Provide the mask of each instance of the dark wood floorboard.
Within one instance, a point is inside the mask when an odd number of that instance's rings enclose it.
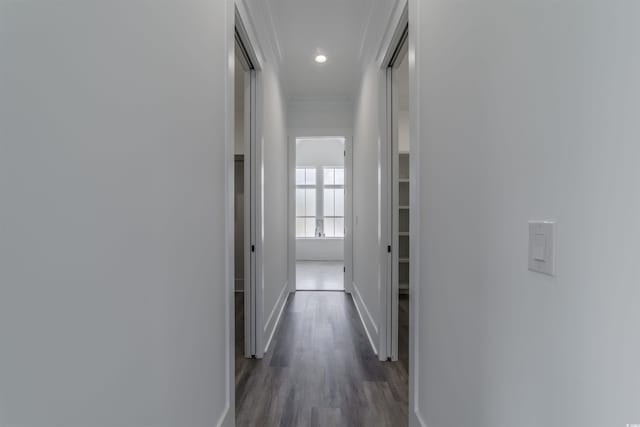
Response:
[[[236,426],[328,426],[399,427],[408,425],[408,376],[405,362],[380,362],[373,353],[351,297],[341,292],[301,292],[290,296],[270,350],[262,360],[246,359],[242,355],[243,337],[243,294],[236,295]]]

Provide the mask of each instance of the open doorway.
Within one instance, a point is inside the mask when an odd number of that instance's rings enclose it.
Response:
[[[390,210],[392,246],[391,266],[390,309],[389,358],[402,362],[407,371],[409,371],[410,267],[410,216],[411,202],[410,161],[409,106],[408,29],[405,25],[393,54],[390,59],[387,71],[388,105],[388,120],[390,132],[390,199]]]
[[[344,291],[345,253],[345,175],[345,162],[346,150],[344,137],[307,137],[295,139],[295,189],[296,291]]]
[[[409,333],[410,263],[410,234],[409,219],[411,206],[410,199],[410,157],[409,98],[409,76],[408,57],[405,47],[399,52],[403,55],[398,59],[399,63],[393,67],[392,74],[395,89],[397,94],[396,121],[395,143],[393,165],[395,171],[393,175],[394,237],[397,241],[396,245],[397,249],[394,259],[395,266],[393,276],[393,280],[397,282],[398,303],[397,340],[397,359],[402,362],[408,373],[409,369]]]
[[[247,224],[245,209],[249,208],[246,202],[251,189],[246,188],[245,172],[247,155],[245,158],[245,138],[246,130],[245,97],[246,93],[245,88],[250,68],[247,62],[240,53],[242,47],[236,42],[234,86],[235,90],[235,106],[234,111],[235,133],[234,168],[234,265],[235,293],[236,357],[250,356],[252,346],[244,341],[250,337],[245,332],[245,296],[250,296],[245,291],[245,279],[249,279],[248,270],[249,265],[245,255],[246,250]]]
[[[258,318],[257,308],[260,295],[256,286],[256,280],[258,267],[257,258],[260,248],[256,237],[259,232],[257,225],[259,221],[258,200],[259,176],[256,172],[257,156],[256,142],[257,92],[257,58],[249,42],[248,36],[239,16],[237,14],[236,23],[234,82],[234,122],[235,126],[234,163],[234,252],[235,330],[236,368],[242,368],[241,359],[257,356],[259,347],[257,330]]]
[[[414,191],[411,177],[415,175],[410,169],[411,159],[410,129],[409,42],[408,10],[405,6],[394,33],[384,50],[385,54],[381,64],[386,88],[381,106],[385,119],[382,123],[383,145],[381,160],[381,213],[380,224],[383,241],[388,242],[383,261],[380,265],[380,276],[382,280],[381,299],[385,308],[383,312],[384,326],[382,330],[379,357],[383,360],[401,361],[408,372],[410,367],[410,346],[409,333],[411,297],[411,278],[412,228],[410,218],[414,216],[411,211]]]

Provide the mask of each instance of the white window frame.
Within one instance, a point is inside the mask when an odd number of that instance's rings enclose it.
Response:
[[[337,166],[326,165],[321,167],[322,183],[321,202],[319,207],[322,209],[321,224],[320,230],[322,234],[322,238],[329,239],[344,239],[345,233],[345,199],[344,201],[345,193],[344,194],[345,186],[345,180],[344,175],[345,171],[345,167],[341,165]],[[328,216],[324,215],[324,189],[343,189],[343,216]],[[343,229],[342,236],[326,236],[325,227],[325,219],[342,219],[343,223]],[[343,171],[343,184],[325,184],[324,180],[325,170],[333,168],[335,178],[335,170],[339,169]],[[334,213],[335,211],[335,198],[334,200]]]
[[[300,167],[296,167],[296,178],[298,170],[303,169],[305,170],[314,169],[316,177],[315,184],[298,184],[296,180],[295,187],[296,191],[295,196],[297,199],[297,190],[302,189],[314,189],[316,197],[315,210],[316,211],[314,216],[304,215],[299,215],[295,211],[296,229],[296,239],[310,239],[319,238],[318,235],[320,229],[319,226],[318,216],[319,210],[319,196],[319,191],[321,187],[319,180],[319,174],[318,170],[322,168],[307,166]],[[313,236],[299,236],[297,233],[297,219],[305,219],[305,220],[313,218],[315,222],[315,230]],[[306,208],[306,202],[305,205]]]
[[[295,239],[335,239],[340,240],[345,238],[345,209],[343,200],[343,216],[324,216],[324,189],[342,189],[344,199],[345,182],[343,177],[343,184],[325,184],[324,179],[325,169],[331,169],[335,170],[338,169],[342,170],[344,175],[345,169],[343,165],[325,165],[315,167],[307,166],[295,167],[296,175],[299,169],[315,169],[316,177],[315,184],[301,184],[295,183],[295,196],[297,199],[297,190],[302,189],[315,189],[316,193],[316,216],[302,215],[295,214],[296,225],[295,234]],[[297,220],[302,218],[306,219],[315,218],[315,232],[313,236],[301,236],[297,234]],[[326,236],[325,229],[325,219],[343,219],[343,231],[342,236]]]

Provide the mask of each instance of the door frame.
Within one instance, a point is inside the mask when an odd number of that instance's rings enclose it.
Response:
[[[425,426],[424,417],[419,411],[418,401],[420,392],[417,380],[420,376],[420,346],[418,328],[424,315],[419,311],[421,294],[421,244],[417,233],[421,227],[421,197],[420,186],[421,142],[420,104],[419,100],[421,87],[419,76],[421,72],[421,63],[418,54],[422,30],[417,21],[421,11],[420,0],[397,0],[387,26],[387,30],[379,49],[376,59],[379,70],[379,92],[381,96],[379,115],[381,145],[386,147],[380,151],[385,158],[381,163],[390,163],[391,146],[392,124],[387,118],[389,108],[393,106],[391,97],[387,96],[388,78],[387,71],[390,57],[398,46],[398,42],[405,27],[409,24],[408,47],[410,102],[409,110],[410,124],[410,145],[411,149],[410,162],[410,257],[411,261],[409,286],[410,290],[409,355],[409,426]],[[381,281],[381,303],[386,307],[381,312],[380,325],[388,325],[387,314],[392,311],[385,305],[391,304],[390,298],[384,298],[389,294],[391,286],[391,274],[384,269],[385,263],[381,263],[380,275]],[[381,186],[389,187],[392,177],[391,172],[387,169],[381,169]],[[387,349],[382,346],[386,341],[385,328],[381,328],[380,351],[380,359],[387,359]],[[384,223],[380,217],[380,228],[392,233],[392,225],[388,217]],[[381,200],[387,206],[386,213],[392,209],[392,197]],[[394,327],[397,334],[397,321]]]
[[[298,129],[290,131],[288,153],[288,180],[289,184],[288,195],[288,264],[289,288],[290,293],[296,293],[296,246],[295,223],[295,193],[296,185],[295,181],[296,159],[296,140],[300,138],[329,138],[333,137],[345,139],[345,157],[344,161],[345,175],[345,226],[344,249],[344,291],[350,294],[353,289],[353,138],[351,134],[351,130],[335,128],[333,129]]]
[[[380,133],[381,141],[379,150],[380,160],[380,207],[379,212],[381,249],[379,267],[381,308],[380,313],[380,338],[378,356],[380,360],[398,360],[398,265],[398,243],[397,233],[398,221],[396,185],[398,164],[397,155],[398,121],[397,117],[398,101],[393,69],[397,59],[403,55],[409,55],[408,27],[409,23],[408,4],[404,2],[398,2],[378,57],[378,64],[380,68],[379,91],[381,98],[379,113]],[[414,248],[412,240],[414,225],[410,217],[410,248]],[[412,183],[409,189],[412,193],[414,187]],[[412,204],[416,202],[411,194]],[[412,164],[410,168],[412,174],[414,169]],[[413,277],[410,277],[410,289],[411,285]],[[409,159],[413,162],[413,156]]]
[[[258,46],[255,29],[245,24],[252,22],[244,3],[238,2],[235,8],[235,42],[234,55],[238,55],[246,70],[244,83],[245,91],[244,132],[245,138],[244,142],[245,212],[245,228],[244,251],[245,263],[244,298],[245,340],[244,357],[262,358],[264,354],[264,332],[262,326],[264,317],[263,290],[264,273],[263,256],[263,236],[262,227],[264,214],[262,177],[263,149],[261,142],[262,128],[262,101],[263,91],[262,72],[263,56]],[[240,52],[235,51],[239,45]]]

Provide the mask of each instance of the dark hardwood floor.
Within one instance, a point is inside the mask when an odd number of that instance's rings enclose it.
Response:
[[[238,426],[394,426],[406,426],[408,422],[408,376],[405,362],[380,362],[372,351],[351,297],[341,292],[300,292],[291,296],[269,351],[263,360],[244,359],[242,355],[243,335],[242,310],[242,294],[236,295],[236,422]]]

